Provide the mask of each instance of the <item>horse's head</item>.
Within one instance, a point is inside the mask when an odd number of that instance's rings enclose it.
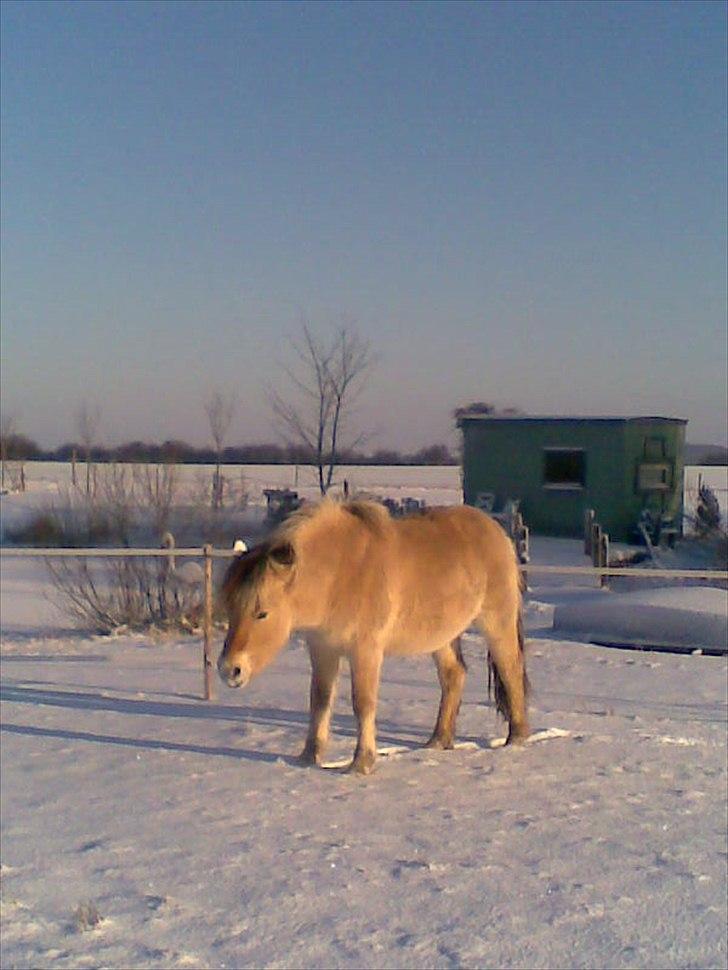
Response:
[[[227,572],[222,587],[222,596],[228,612],[228,632],[217,665],[220,676],[229,687],[241,687],[270,663],[288,640],[293,625],[293,613],[290,598],[290,591],[295,569],[295,553],[289,542],[271,546],[265,545],[257,547],[234,560]]]

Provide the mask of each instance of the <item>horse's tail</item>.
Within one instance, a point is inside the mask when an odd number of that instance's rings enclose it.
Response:
[[[488,696],[495,699],[496,708],[503,718],[510,722],[512,713],[509,694],[497,668],[489,652],[488,659]],[[525,645],[522,610],[519,606],[516,624],[516,634],[519,652],[521,659],[524,697],[528,698],[530,691],[530,683],[526,672],[525,655]]]

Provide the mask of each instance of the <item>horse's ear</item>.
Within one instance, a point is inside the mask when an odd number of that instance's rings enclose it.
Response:
[[[270,551],[269,556],[272,566],[280,568],[290,568],[295,563],[295,551],[293,547],[289,542],[275,546]]]

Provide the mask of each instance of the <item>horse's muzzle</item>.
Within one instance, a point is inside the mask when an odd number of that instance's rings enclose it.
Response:
[[[251,672],[249,664],[245,658],[240,658],[234,662],[230,662],[225,656],[224,650],[219,657],[217,665],[219,674],[224,683],[228,686],[233,688],[245,686],[250,679]]]

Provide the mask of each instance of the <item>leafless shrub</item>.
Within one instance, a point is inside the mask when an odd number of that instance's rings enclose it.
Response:
[[[108,510],[81,491],[61,491],[59,501],[36,511],[27,521],[6,531],[7,537],[14,543],[24,545],[73,547],[93,546],[114,541],[122,543],[122,536],[116,535],[108,515]]]
[[[40,511],[25,523],[19,526],[8,528],[6,532],[7,537],[11,542],[25,546],[53,547],[63,545],[63,531],[62,524],[53,509]]]
[[[46,560],[54,598],[58,606],[83,628],[106,634],[121,629],[195,630],[200,624],[202,593],[202,572],[194,561],[186,561],[177,569],[175,559],[148,557],[112,557],[101,560],[71,557]],[[41,510],[22,527],[7,533],[11,541],[39,545],[83,548],[101,545],[130,546],[149,543],[149,530],[154,532],[153,544],[159,544],[172,529],[185,524],[177,503],[179,496],[178,468],[171,464],[130,466],[121,464],[99,465],[96,486],[88,492],[74,487],[61,494],[58,504]],[[213,509],[208,500],[187,510],[189,532],[193,542],[228,542],[232,511]],[[247,491],[241,478],[239,502],[244,503]],[[170,535],[167,546],[175,545]]]
[[[110,537],[125,546],[130,544],[131,536],[136,520],[136,503],[130,467],[117,462],[103,467],[96,492],[89,496],[84,505],[93,507],[97,518],[103,518],[108,524]]]
[[[156,535],[159,539],[170,528],[171,516],[179,490],[179,474],[177,465],[167,463],[162,464],[134,466],[134,482],[137,504],[151,520]]]
[[[200,612],[201,584],[190,581],[188,573],[178,573],[173,564],[164,559],[130,557],[95,560],[75,558],[46,560],[56,604],[83,628],[106,634],[119,629],[194,629]],[[122,464],[99,466],[98,486],[88,492],[72,489],[66,493],[60,506],[42,511],[26,527],[24,532],[13,535],[14,541],[34,541],[38,544],[82,547],[103,544],[130,546],[138,532],[153,529],[157,543],[168,529],[175,500],[178,479],[176,466],[168,465],[130,467]]]
[[[247,508],[249,500],[249,487],[242,469],[234,478],[221,473],[222,493],[225,501],[216,508],[213,498],[214,484],[205,470],[199,469],[185,491],[183,507],[178,506],[177,511],[175,532],[179,531],[182,537],[180,541],[190,545],[209,543],[216,544],[227,544],[238,532],[239,513]]]
[[[124,629],[141,630],[154,627],[160,630],[195,630],[198,626],[201,613],[202,585],[180,579],[176,570],[165,568],[163,561],[140,558],[112,558],[100,562],[82,558],[46,560],[57,606],[83,628],[106,634]]]
[[[57,500],[40,510],[23,525],[7,532],[11,541],[65,546],[74,547],[107,544],[130,546],[134,540],[151,531],[155,544],[171,527],[171,520],[178,494],[179,476],[177,466],[169,464],[132,466],[121,463],[94,466],[90,491],[75,488],[61,489]]]

